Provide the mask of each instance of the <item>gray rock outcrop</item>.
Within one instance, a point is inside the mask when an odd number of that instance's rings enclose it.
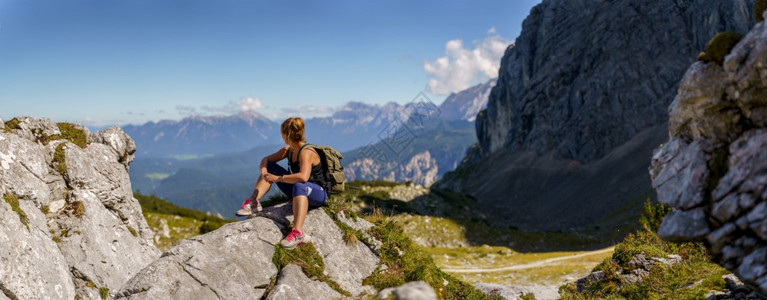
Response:
[[[633,256],[623,267],[619,267],[614,276],[610,276],[611,279],[602,271],[593,272],[581,278],[576,281],[576,288],[579,293],[583,292],[593,286],[606,280],[612,280],[617,284],[638,284],[643,281],[645,276],[649,275],[651,270],[657,265],[671,266],[677,264],[682,263],[682,257],[678,255],[670,255],[664,258],[660,257],[652,257],[648,258],[642,253]],[[616,260],[613,260],[614,263],[620,263]]]
[[[279,272],[272,261],[275,246],[283,237],[282,231],[293,221],[291,204],[283,204],[273,207],[266,207],[263,212],[247,220],[228,224],[214,231],[183,242],[166,253],[135,276],[117,294],[117,298],[136,299],[159,298],[185,299],[194,294],[196,298],[251,299],[264,296],[268,299],[336,299],[342,295],[323,282],[308,277],[296,266],[288,265]],[[309,235],[314,246],[324,262],[326,275],[344,290],[355,296],[376,294],[375,288],[362,285],[362,281],[375,270],[380,261],[371,249],[359,240],[349,245],[344,241],[342,232],[321,207],[309,211],[305,223],[305,233]],[[361,219],[355,222],[347,220],[357,228],[369,228],[373,225]],[[267,287],[274,277],[278,280],[268,295],[264,295]]]
[[[74,126],[90,144],[82,148],[64,139],[57,139],[62,133],[57,124],[49,119],[16,118],[17,124],[5,132],[0,132],[0,193],[7,199],[0,204],[0,213],[3,217],[0,223],[0,261],[0,288],[5,296],[11,299],[58,299],[62,298],[99,299],[104,291],[111,295],[131,277],[160,255],[152,242],[153,234],[142,215],[138,201],[133,198],[127,168],[135,148],[130,138],[117,127],[92,133],[87,128]],[[9,199],[18,198],[17,208]]]
[[[432,287],[427,283],[423,281],[415,281],[393,288],[387,288],[378,293],[378,298],[384,299],[407,300],[437,300],[438,298],[436,293]]]
[[[304,274],[300,267],[293,265],[288,265],[282,269],[276,284],[272,291],[266,298],[267,300],[290,299],[305,299],[309,300],[336,299],[342,299],[343,295],[329,287],[327,284],[312,280]]]
[[[117,298],[138,299],[158,299],[162,298],[179,299],[254,299],[262,296],[271,279],[278,271],[272,260],[275,245],[282,237],[281,231],[271,220],[264,218],[256,218],[247,221],[228,224],[212,232],[186,240],[167,252],[160,258],[137,274],[117,294]]]
[[[654,196],[646,171],[653,148],[667,139],[668,106],[674,98],[679,80],[712,36],[721,31],[747,32],[753,24],[753,0],[654,1],[545,0],[531,10],[513,47],[508,48],[502,60],[497,85],[492,89],[486,110],[479,113],[476,122],[478,147],[472,148],[462,168],[445,176],[439,187],[466,193],[482,202],[483,212],[518,228],[534,230],[570,230],[582,226],[609,228],[628,226],[619,223],[619,219],[637,219],[637,215],[622,215],[621,207],[641,207],[641,202]],[[613,221],[602,218],[609,215],[617,216]]]
[[[689,68],[680,85],[678,94],[669,107],[669,128],[670,140],[654,153],[650,173],[660,201],[676,209],[664,219],[658,233],[664,239],[676,241],[705,241],[716,261],[739,277],[746,283],[759,288],[762,293],[767,293],[767,157],[764,150],[767,146],[767,78],[764,74],[767,67],[767,24],[760,22],[727,54],[723,67],[713,63],[696,62]]]

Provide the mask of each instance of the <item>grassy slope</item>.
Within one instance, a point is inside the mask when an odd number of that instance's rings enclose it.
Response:
[[[596,267],[593,271],[603,271],[607,275],[605,280],[593,284],[584,292],[578,293],[574,282],[560,287],[560,294],[563,299],[704,299],[706,294],[711,290],[721,291],[724,287],[725,283],[722,276],[728,273],[725,269],[711,261],[710,256],[702,243],[671,243],[662,241],[655,233],[664,215],[670,210],[660,205],[651,206],[647,201],[641,220],[642,229],[630,234],[620,243],[615,246],[615,252]],[[653,267],[648,275],[639,284],[628,284],[619,277],[614,275],[617,270],[629,270],[628,261],[634,256],[641,253],[649,257],[666,257],[670,255],[681,255],[682,263],[669,266],[658,264]]]
[[[137,193],[133,195],[138,199],[141,206],[143,214],[149,225],[156,234],[155,240],[155,245],[162,251],[166,251],[184,240],[216,229],[226,223],[235,221],[222,219],[217,217],[208,215],[202,212],[177,206],[163,199],[152,196],[141,195]],[[162,220],[166,220],[170,233],[169,237],[162,237],[158,235],[162,230]]]
[[[511,228],[492,227],[475,213],[473,200],[443,191],[432,190],[428,196],[439,196],[439,205],[429,202],[435,200],[418,197],[408,202],[390,198],[392,188],[403,184],[380,182],[356,182],[358,194],[348,199],[349,203],[363,211],[369,211],[375,207],[383,210],[387,220],[399,223],[406,235],[426,246],[421,248],[430,254],[434,263],[444,269],[479,268],[490,268],[528,264],[547,259],[570,256],[581,252],[573,251],[599,240],[585,240],[576,235],[558,232],[527,232]],[[664,257],[673,254],[683,257],[683,263],[669,267],[657,265],[641,284],[632,285],[622,282],[614,276],[583,293],[574,292],[574,283],[564,285],[560,290],[564,299],[662,299],[666,298],[698,299],[711,290],[722,290],[725,281],[720,277],[728,272],[712,262],[701,243],[674,244],[661,241],[654,232],[669,209],[658,205],[652,206],[647,202],[639,225],[640,229],[624,238],[612,254],[608,252],[523,270],[497,272],[453,273],[455,277],[470,283],[486,282],[504,284],[560,284],[564,280],[572,281],[587,274],[590,269],[610,272],[622,268],[626,268],[626,263],[636,254],[643,253],[647,256]],[[430,207],[440,207],[431,214],[418,214]],[[551,252],[550,249],[567,249],[571,250]]]

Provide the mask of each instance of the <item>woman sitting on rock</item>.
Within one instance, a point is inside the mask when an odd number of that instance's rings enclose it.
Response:
[[[309,236],[304,234],[303,226],[309,207],[315,207],[322,206],[327,199],[327,194],[323,187],[325,186],[320,157],[313,147],[307,147],[305,136],[305,122],[300,118],[289,118],[281,124],[281,135],[287,145],[283,147],[276,152],[263,158],[260,163],[261,176],[257,180],[251,197],[245,200],[240,210],[236,212],[236,216],[247,216],[262,210],[260,200],[270,188],[272,183],[276,183],[279,189],[293,200],[294,228],[279,244],[290,250],[298,245],[309,241]],[[284,158],[288,158],[290,172],[276,163]],[[250,200],[255,198],[255,204]]]

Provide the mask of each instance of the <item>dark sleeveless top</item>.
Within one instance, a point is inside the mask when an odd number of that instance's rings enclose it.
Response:
[[[316,184],[326,189],[325,182],[322,170],[322,161],[320,158],[320,163],[312,167],[310,173],[310,177],[308,181]],[[305,148],[312,145],[307,143],[301,146],[297,155],[297,160],[292,162],[292,155],[293,157],[292,149],[289,149],[288,154],[288,163],[291,173],[294,174],[300,172],[300,152]]]

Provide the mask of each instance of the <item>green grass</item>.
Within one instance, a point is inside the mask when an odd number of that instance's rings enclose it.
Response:
[[[137,231],[132,227],[130,226],[126,226],[130,233],[135,237],[139,236],[138,235]]]
[[[66,123],[56,123],[61,133],[61,136],[51,137],[51,139],[64,139],[68,140],[77,145],[81,148],[86,148],[88,143],[84,130],[77,128],[76,124]]]
[[[639,219],[643,228],[634,233],[630,234],[620,243],[616,245],[612,256],[606,259],[592,271],[603,271],[606,275],[604,280],[592,284],[583,293],[578,293],[574,282],[560,287],[560,296],[565,299],[702,299],[705,294],[712,290],[717,290],[721,291],[724,287],[722,276],[729,272],[711,261],[711,257],[702,243],[673,243],[662,241],[652,229],[658,227],[663,217],[670,209],[659,204],[651,205],[649,201],[645,204],[643,216]],[[640,253],[648,257],[657,257],[664,258],[670,255],[679,255],[682,259],[681,263],[669,266],[662,264],[656,264],[639,284],[629,284],[615,274],[619,271],[631,271],[627,264],[631,258]]]
[[[284,203],[287,203],[293,200],[287,196],[281,193],[279,193],[277,194],[270,195],[269,199],[265,201],[262,201],[262,207],[268,207],[273,206]]]
[[[357,189],[361,189],[363,185],[364,186],[373,187],[393,187],[402,185],[406,185],[406,183],[381,180],[366,181],[364,180],[358,180],[354,181],[345,183],[347,188]]]
[[[4,193],[4,198],[5,202],[9,204],[11,207],[13,211],[17,213],[22,224],[24,224],[29,231],[28,218],[25,212],[21,209],[19,200],[18,196],[12,193],[6,193],[5,195]]]
[[[362,282],[366,285],[371,285],[380,290],[385,288],[398,286],[406,282],[423,280],[433,287],[442,299],[490,299],[491,297],[476,289],[472,286],[440,270],[434,262],[431,255],[413,243],[396,222],[389,220],[379,220],[371,230],[373,236],[383,243],[380,257],[382,265],[387,265],[386,270],[380,267],[371,275]]]
[[[505,246],[523,252],[591,250],[608,246],[613,241],[621,239],[628,230],[610,230],[615,236],[605,237],[604,230],[597,232],[579,232],[545,231],[535,232],[520,230],[512,226],[504,227],[492,224],[489,220],[478,213],[481,209],[479,202],[472,197],[451,191],[432,188],[425,194],[408,201],[391,198],[390,189],[368,186],[366,181],[359,181],[358,193],[351,195],[344,195],[347,202],[351,203],[351,210],[364,214],[369,214],[377,208],[384,214],[400,221],[406,232],[419,241],[432,239],[433,243],[423,245],[438,247],[450,247],[459,241],[465,244],[479,245],[483,244]],[[641,207],[641,199],[630,205],[635,209]],[[435,235],[429,233],[436,231],[442,234]],[[633,230],[638,226],[634,226],[629,229]]]
[[[66,147],[66,143],[60,143],[55,150],[53,159],[53,163],[55,168],[60,175],[65,176],[67,172],[66,165],[65,152],[64,147]]]
[[[186,217],[182,217],[175,215],[163,214],[148,212],[144,212],[145,219],[147,220],[147,223],[154,232],[162,232],[162,220],[165,220],[169,230],[169,237],[156,236],[154,241],[156,247],[162,251],[166,251],[171,249],[182,241],[191,238],[200,234],[200,228],[204,223],[199,220]]]
[[[101,287],[100,289],[99,287],[99,292],[101,299],[107,299],[109,295],[109,289],[106,287]]]
[[[215,230],[227,223],[237,221],[229,219],[222,219],[215,216],[208,215],[200,211],[184,208],[176,205],[161,198],[134,193],[134,197],[138,199],[142,208],[142,212],[149,226],[156,232],[161,230],[161,219],[165,219],[170,230],[170,237],[160,237],[156,238],[155,243],[158,248],[163,251],[167,251],[182,241],[189,238]]]
[[[21,128],[19,125],[21,121],[17,118],[14,118],[9,121],[5,122],[4,123],[4,130],[7,134],[8,133],[12,132],[13,129],[19,129]]]
[[[326,282],[331,288],[348,297],[352,294],[342,289],[339,285],[324,274],[325,265],[321,257],[312,243],[310,242],[301,245],[291,250],[284,248],[278,244],[275,247],[275,252],[272,260],[279,271],[287,265],[292,264],[299,266],[308,277],[314,279]]]
[[[206,222],[225,224],[236,221],[231,219],[222,219],[218,217],[209,215],[203,212],[178,206],[166,200],[154,196],[150,196],[134,193],[134,197],[138,200],[144,212],[150,212],[162,214],[175,215],[186,217]]]

